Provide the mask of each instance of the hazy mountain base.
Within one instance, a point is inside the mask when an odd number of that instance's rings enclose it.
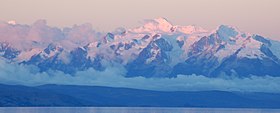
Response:
[[[15,106],[13,107],[32,106],[73,106],[77,107],[88,106],[108,106],[121,107],[125,106],[130,107],[196,107],[219,108],[280,108],[280,94],[274,93],[256,93],[236,92],[214,91],[185,91],[167,92],[159,91],[143,90],[124,88],[101,87],[91,86],[77,86],[55,85],[46,85],[35,87],[31,87],[11,85],[0,85],[1,92],[0,93],[0,106],[4,107]]]
[[[197,91],[214,90],[225,91],[258,92],[279,93],[280,91],[279,86],[280,88],[280,77],[263,76],[263,77],[254,76],[246,78],[239,78],[233,75],[228,77],[227,75],[216,78],[211,78],[200,75],[180,75],[175,78],[153,78],[135,77],[129,78],[125,77],[126,70],[121,66],[114,66],[107,69],[103,71],[98,71],[91,69],[84,71],[79,72],[73,76],[64,73],[59,71],[51,71],[40,73],[35,66],[31,66],[12,64],[7,63],[0,60],[0,83],[13,85],[15,84],[19,85],[34,86],[49,84],[74,85],[98,86],[117,87],[123,87],[137,89],[153,90],[162,91]]]

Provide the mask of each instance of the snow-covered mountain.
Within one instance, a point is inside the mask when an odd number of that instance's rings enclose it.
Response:
[[[131,29],[120,28],[113,32],[107,33],[103,33],[94,31],[90,24],[76,25],[71,28],[67,28],[61,29],[47,26],[45,20],[40,20],[29,26],[27,25],[12,24],[5,22],[0,22],[0,56],[6,59],[12,63],[17,63],[20,65],[35,65],[43,72],[50,70],[56,70],[73,75],[78,71],[82,71],[91,68],[100,71],[106,70],[107,66],[111,66],[116,63],[124,66],[127,72],[126,77],[133,77],[139,76],[148,77],[175,77],[180,74],[187,75],[195,74],[209,77],[228,76],[234,75],[241,77],[247,77],[252,75],[261,76],[280,76],[280,42],[263,37],[259,35],[251,34],[242,32],[236,28],[231,26],[221,25],[215,30],[209,31],[197,26],[185,26],[173,25],[164,18],[160,18],[152,20],[146,20],[143,26]]]

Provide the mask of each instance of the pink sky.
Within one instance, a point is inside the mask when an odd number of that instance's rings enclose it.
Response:
[[[280,34],[279,30],[280,26],[280,13],[279,0],[1,0],[0,5],[0,20],[6,21],[15,20],[19,23],[24,24],[31,24],[39,19],[46,19],[49,25],[62,27],[71,26],[74,24],[91,23],[97,30],[104,31],[111,31],[119,27],[125,27],[129,28],[139,26],[139,21],[161,17],[165,17],[166,18],[175,25],[197,25],[207,29],[213,29],[222,24],[236,26],[243,31],[260,34],[274,39],[280,39]]]

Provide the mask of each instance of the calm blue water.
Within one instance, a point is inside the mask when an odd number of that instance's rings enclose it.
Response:
[[[73,107],[24,107],[2,107],[4,108],[0,108],[0,113],[280,113],[280,109],[239,109],[213,108],[152,108],[132,107]]]

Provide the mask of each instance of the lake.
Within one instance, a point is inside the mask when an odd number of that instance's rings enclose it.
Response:
[[[148,107],[0,107],[0,113],[280,113],[280,109],[245,109],[233,108],[235,109],[229,108],[176,108]]]

